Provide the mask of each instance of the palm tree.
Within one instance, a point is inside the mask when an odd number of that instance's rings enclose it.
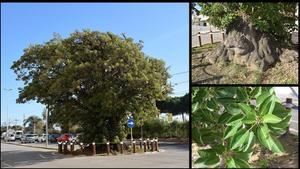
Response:
[[[41,125],[39,124],[43,124],[43,120],[39,117],[34,115],[33,116],[29,116],[26,120],[25,119],[24,126],[27,124],[29,124],[29,126],[28,126],[33,132],[34,135],[36,131],[36,129],[37,125],[39,128],[37,129],[42,130],[43,125]],[[41,128],[39,127],[41,126]]]

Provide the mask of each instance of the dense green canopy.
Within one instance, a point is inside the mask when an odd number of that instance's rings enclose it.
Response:
[[[24,87],[20,89],[20,93],[17,102],[22,103],[33,100],[46,105],[50,108],[50,115],[57,121],[64,124],[77,124],[82,128],[85,141],[96,141],[100,142],[104,139],[112,140],[125,137],[125,123],[128,112],[134,112],[135,115],[142,115],[145,117],[153,116],[159,112],[155,105],[156,100],[160,100],[164,99],[171,89],[167,82],[169,76],[164,61],[147,56],[141,51],[142,47],[142,43],[135,43],[132,38],[117,36],[109,32],[103,33],[96,31],[85,30],[82,32],[77,31],[71,34],[68,38],[62,39],[59,35],[55,35],[53,39],[43,44],[32,45],[25,49],[21,58],[13,63],[12,68],[18,76],[18,80],[24,81]]]
[[[189,96],[187,93],[186,95],[179,97],[170,97],[167,99],[163,101],[159,101],[157,102],[157,106],[160,110],[162,112],[166,113],[168,112],[174,114],[172,115],[177,115],[183,113],[189,113]]]

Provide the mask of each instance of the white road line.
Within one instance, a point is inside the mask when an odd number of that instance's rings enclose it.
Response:
[[[12,169],[13,166],[6,163],[2,161],[0,162],[8,167],[11,167]]]
[[[30,162],[28,161],[21,161],[17,162],[13,162],[16,164],[22,164]]]
[[[44,159],[48,157],[42,156],[44,155],[39,154],[40,157]]]

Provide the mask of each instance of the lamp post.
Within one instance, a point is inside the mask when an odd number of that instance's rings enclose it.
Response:
[[[8,103],[7,105],[7,124],[6,137],[8,137],[9,121],[9,117],[8,108]],[[9,89],[5,88],[4,88],[5,91],[9,91],[7,92],[14,90],[10,88]]]
[[[48,105],[46,108],[46,147],[48,147]]]

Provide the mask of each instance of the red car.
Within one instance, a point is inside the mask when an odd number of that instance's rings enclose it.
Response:
[[[64,134],[60,136],[61,137],[56,138],[57,142],[61,142],[70,141],[72,140],[72,136],[68,134]]]

